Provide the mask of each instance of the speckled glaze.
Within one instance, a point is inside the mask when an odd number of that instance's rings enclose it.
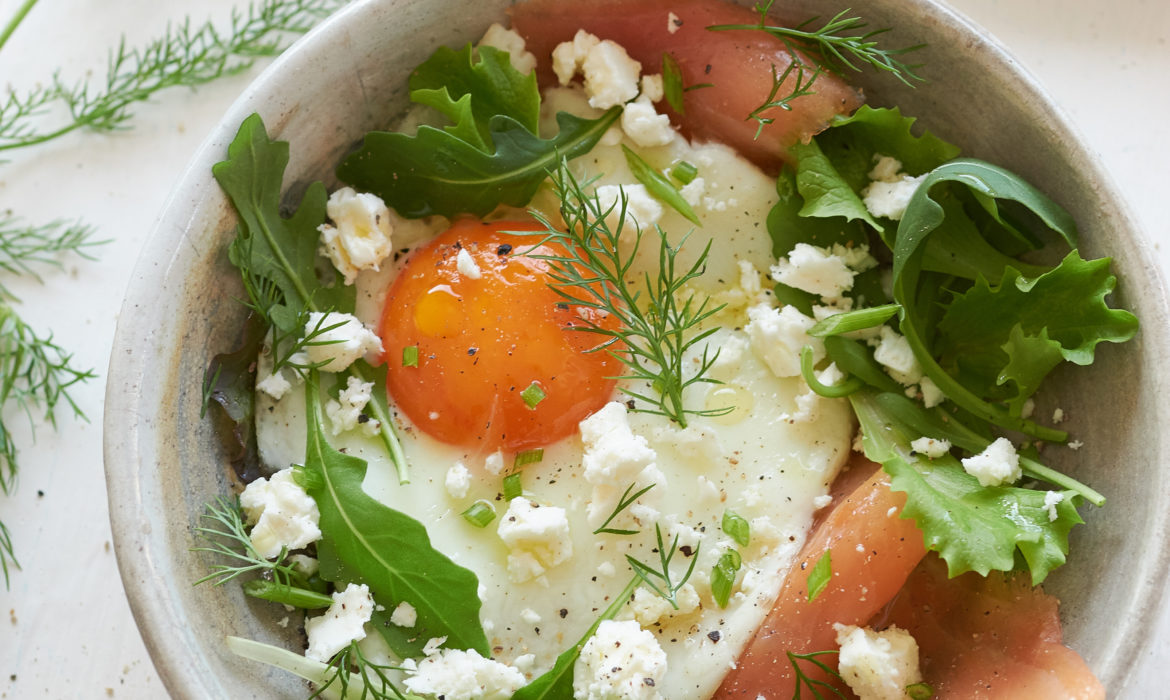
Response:
[[[259,111],[273,136],[293,143],[286,183],[293,201],[313,178],[332,184],[332,167],[369,129],[382,126],[405,106],[407,73],[440,44],[456,45],[477,38],[491,22],[502,19],[507,0],[359,1],[330,19],[284,54],[239,99],[193,159],[140,258],[120,316],[110,367],[105,416],[105,461],[117,557],[131,606],[161,678],[175,698],[304,697],[305,685],[287,675],[231,656],[221,642],[228,633],[279,644],[284,641],[272,606],[246,599],[238,587],[191,586],[206,570],[202,556],[190,553],[193,527],[205,502],[229,490],[227,458],[211,419],[200,419],[201,379],[211,355],[233,348],[243,316],[240,284],[223,251],[234,230],[234,213],[210,175],[243,118]],[[1136,340],[1122,347],[1101,347],[1097,364],[1088,371],[1074,372],[1040,403],[1039,416],[1059,405],[1069,417],[1067,425],[1086,445],[1081,451],[1052,450],[1046,456],[1109,496],[1106,510],[1085,509],[1088,526],[1074,530],[1071,563],[1054,574],[1047,589],[1061,597],[1067,642],[1080,651],[1116,698],[1128,694],[1125,682],[1159,606],[1167,573],[1170,512],[1157,499],[1170,488],[1162,462],[1167,452],[1167,369],[1159,357],[1169,344],[1165,287],[1144,249],[1149,245],[1117,202],[1115,191],[1054,104],[1003,48],[942,6],[923,0],[872,0],[863,12],[873,26],[892,26],[891,44],[930,44],[918,57],[930,82],[916,91],[871,72],[857,76],[874,105],[897,105],[944,138],[962,145],[966,153],[996,162],[1022,174],[1072,211],[1079,223],[1085,255],[1113,254],[1122,283],[1115,300],[1137,312],[1143,325]],[[793,18],[834,13],[848,3],[800,1],[785,4]]]

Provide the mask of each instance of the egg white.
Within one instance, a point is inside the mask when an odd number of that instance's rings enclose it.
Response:
[[[737,410],[721,418],[694,418],[685,432],[661,416],[635,412],[629,417],[633,431],[647,439],[666,478],[639,501],[659,511],[664,534],[700,550],[692,582],[700,592],[701,608],[687,615],[669,616],[650,626],[668,656],[667,680],[657,688],[665,698],[701,698],[713,693],[771,607],[788,566],[804,541],[817,496],[823,495],[849,453],[854,424],[845,401],[816,398],[813,411],[798,416],[796,397],[809,391],[801,378],[778,378],[749,350],[732,357],[736,342],[746,344],[744,307],[762,294],[741,283],[741,260],[763,271],[774,261],[764,221],[775,200],[774,181],[723,145],[690,145],[680,137],[667,146],[638,150],[660,169],[682,159],[697,165],[707,184],[707,204],[695,208],[703,223],[687,241],[680,259],[693,260],[709,239],[714,241],[703,277],[694,288],[729,306],[715,319],[722,328],[709,339],[710,350],[729,348],[715,372],[724,385],[697,385],[688,390],[687,404],[696,409],[734,404]],[[626,515],[613,526],[640,528],[638,536],[594,535],[585,513],[593,489],[582,476],[582,443],[577,435],[545,448],[543,461],[523,468],[524,494],[539,503],[566,509],[572,535],[573,557],[533,581],[513,583],[506,568],[507,549],[496,533],[499,517],[483,530],[468,523],[460,514],[476,498],[494,502],[498,517],[506,510],[500,477],[483,469],[486,454],[437,442],[398,415],[399,432],[410,467],[411,483],[400,485],[381,445],[352,431],[332,439],[335,446],[370,462],[364,489],[384,503],[425,523],[435,547],[476,573],[481,584],[482,618],[495,658],[508,663],[527,653],[536,657],[528,675],[535,677],[549,668],[558,654],[577,640],[633,575],[626,554],[651,564],[657,561],[652,523]],[[304,460],[304,394],[296,390],[278,402],[258,393],[257,424],[261,457],[273,470]],[[729,507],[752,522],[752,543],[741,551],[744,563],[727,609],[720,609],[710,596],[710,570],[724,550],[737,545],[719,529],[723,514]],[[620,150],[620,130],[571,165],[578,176],[601,176],[599,184],[635,184]],[[359,279],[358,314],[371,324],[379,317],[382,292],[400,264]],[[545,118],[561,109],[591,116],[579,89],[553,89],[545,97]],[[446,471],[460,461],[473,473],[467,497],[453,499],[444,487]],[[669,208],[659,223],[676,245],[694,226]],[[443,221],[412,224],[402,234],[416,244],[443,227]],[[656,240],[639,251],[639,266],[656,265]],[[546,212],[555,211],[555,201],[546,189],[532,203]],[[690,561],[679,553],[674,570],[680,576]]]

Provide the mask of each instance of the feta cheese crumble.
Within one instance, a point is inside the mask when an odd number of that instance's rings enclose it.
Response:
[[[466,248],[460,248],[456,258],[456,263],[457,271],[463,276],[473,280],[482,278],[482,273],[479,267]]]
[[[876,164],[869,174],[871,182],[862,192],[864,205],[872,215],[897,221],[902,218],[912,196],[921,182],[925,179],[925,175],[913,177],[901,172],[902,163],[895,158],[875,153]]]
[[[372,397],[374,383],[362,381],[356,377],[350,376],[347,380],[346,387],[340,391],[337,400],[329,399],[325,406],[325,412],[331,423],[332,434],[336,436],[345,431],[350,430],[358,426],[363,416],[363,411]],[[360,423],[364,432],[369,435],[376,434],[381,424],[367,418],[368,419]]]
[[[676,601],[678,608],[676,609],[663,597],[643,587],[636,589],[631,602],[622,615],[623,619],[635,619],[642,627],[647,628],[671,618],[689,615],[699,609],[701,605],[700,596],[693,585],[686,583],[676,592]]]
[[[306,336],[320,329],[332,328],[316,335],[306,347],[305,351],[312,364],[324,363],[318,370],[328,372],[340,372],[365,355],[373,353],[381,353],[383,349],[381,339],[366,327],[353,314],[311,312],[305,327]]]
[[[453,466],[448,469],[445,478],[445,487],[449,495],[454,499],[460,499],[465,498],[470,488],[471,482],[471,473],[462,462],[456,462]]]
[[[531,74],[537,64],[537,59],[532,53],[526,50],[526,43],[523,37],[515,31],[504,27],[498,23],[492,23],[478,43],[477,47],[489,46],[508,53],[511,66],[517,71],[523,74]]]
[[[418,662],[417,667],[404,681],[405,688],[412,693],[442,698],[446,700],[506,700],[526,683],[525,675],[511,666],[483,657],[475,650],[444,649]]]
[[[622,621],[606,620],[601,622],[595,633],[582,648],[574,667],[573,678],[573,696],[575,700],[660,700],[661,696],[655,688],[665,677],[667,669],[667,657],[653,634],[643,629],[634,620]]]
[[[911,441],[911,448],[916,452],[926,456],[930,459],[936,459],[949,453],[952,445],[948,440],[926,437],[922,437]]]
[[[825,298],[835,298],[852,289],[855,273],[844,256],[838,255],[836,251],[804,243],[797,243],[787,256],[781,257],[771,269],[772,280]],[[843,253],[847,248],[838,244]]]
[[[390,617],[390,622],[398,627],[411,628],[415,626],[417,622],[417,611],[410,603],[403,601],[395,608]]]
[[[823,358],[825,353],[823,341],[806,333],[816,322],[791,306],[775,309],[765,302],[747,308],[748,323],[744,329],[748,334],[752,350],[769,368],[778,377],[791,377],[800,375],[800,352],[805,345],[812,346],[814,363]]]
[[[366,637],[364,626],[370,619],[375,606],[367,584],[357,585],[350,583],[345,590],[332,593],[333,603],[323,615],[305,620],[305,629],[309,642],[304,656],[325,663],[353,641],[360,641]]]
[[[627,407],[619,402],[610,402],[581,422],[579,428],[583,444],[582,466],[584,479],[594,487],[587,508],[588,522],[593,527],[598,526],[617,504],[625,488],[633,482],[639,488],[656,483],[660,490],[665,487],[666,477],[656,465],[657,455],[644,437],[634,434],[629,426]]]
[[[984,451],[969,458],[962,459],[962,465],[967,472],[978,479],[980,484],[985,487],[1014,483],[1022,477],[1022,471],[1019,465],[1019,457],[1013,444],[1006,438],[1000,437],[989,445]]]
[[[874,359],[885,367],[888,374],[894,379],[905,386],[909,386],[920,382],[923,377],[923,372],[906,338],[887,326],[881,326],[880,337],[874,351]]]
[[[322,224],[319,228],[322,251],[344,277],[345,285],[351,285],[361,270],[378,270],[381,262],[392,253],[392,229],[390,212],[383,200],[376,195],[368,193],[358,193],[351,188],[345,187],[332,193],[327,202],[326,211],[333,224]]]
[[[837,634],[836,641],[840,645],[839,670],[842,677],[861,700],[904,700],[906,686],[921,682],[922,677],[919,665],[919,648],[913,637],[905,630],[892,626],[881,632],[849,625],[834,624]]]
[[[520,583],[539,577],[549,569],[562,563],[572,557],[572,542],[570,537],[569,522],[564,508],[537,505],[522,495],[511,500],[497,530],[498,535],[510,549],[507,559],[509,576],[513,582]]]
[[[320,515],[316,501],[298,484],[294,481],[292,468],[286,468],[267,478],[259,478],[248,484],[240,497],[240,505],[249,523],[254,523],[250,536],[253,546],[261,556],[270,559],[279,555],[282,549],[297,550],[321,538],[321,532],[318,526]]]
[[[1064,494],[1056,491],[1049,491],[1045,493],[1044,506],[1047,512],[1050,523],[1056,521],[1059,516],[1057,506],[1065,500]]]
[[[676,134],[668,116],[657,112],[650,99],[644,95],[626,105],[621,116],[621,126],[626,135],[637,145],[644,148],[668,145],[675,138]]]

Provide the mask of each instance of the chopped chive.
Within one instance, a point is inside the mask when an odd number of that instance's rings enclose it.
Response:
[[[702,226],[701,222],[690,205],[683,197],[679,191],[665,176],[632,150],[623,144],[622,149],[629,167],[635,178],[658,200],[677,211],[697,226]]]
[[[480,528],[484,528],[494,520],[496,516],[494,508],[490,502],[480,499],[471,504],[466,510],[462,512],[462,516],[471,524]]]
[[[933,687],[927,683],[920,682],[909,685],[905,687],[905,693],[913,700],[930,700],[934,695]]]
[[[418,367],[418,349],[417,345],[403,347],[402,358],[402,367]]]
[[[675,58],[665,51],[662,56],[662,72],[664,96],[671,108],[679,114],[684,114],[683,89],[681,70]]]
[[[820,595],[827,586],[832,576],[831,554],[831,550],[826,550],[817,562],[812,568],[807,578],[807,593],[808,601],[811,602]]]
[[[543,448],[535,448],[537,449],[526,450],[516,453],[514,460],[513,469],[518,469],[526,465],[542,461],[543,457]]]
[[[742,564],[742,558],[737,550],[729,549],[723,553],[713,568],[710,580],[711,595],[720,608],[726,608],[730,598],[731,590],[738,572]]]
[[[269,601],[304,609],[317,609],[326,608],[333,604],[333,600],[330,596],[295,586],[262,580],[252,580],[244,584],[244,590],[247,595]]]
[[[685,185],[691,183],[697,175],[698,171],[696,166],[687,161],[680,161],[671,168],[670,174],[676,180]]]
[[[725,512],[722,518],[721,529],[742,547],[747,547],[750,541],[750,525],[747,520],[728,508]]]
[[[523,491],[520,472],[514,472],[504,477],[503,482],[503,494],[506,500],[511,500],[522,495]]]
[[[533,381],[529,386],[522,391],[520,395],[529,409],[534,410],[539,403],[545,399],[547,395],[537,382]]]

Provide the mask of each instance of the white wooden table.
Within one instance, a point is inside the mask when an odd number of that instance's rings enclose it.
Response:
[[[90,419],[88,423],[62,416],[59,433],[40,425],[33,439],[20,416],[10,416],[23,450],[20,483],[15,495],[0,499],[0,516],[11,529],[23,567],[0,598],[0,698],[147,698],[164,694],[131,617],[112,550],[101,457],[102,377],[77,389],[75,396]],[[0,167],[0,211],[11,208],[35,222],[79,217],[95,225],[109,243],[96,251],[99,262],[68,258],[63,271],[46,270],[43,283],[3,280],[20,295],[19,312],[41,332],[52,330],[61,344],[75,351],[77,364],[104,374],[124,287],[141,246],[178,175],[208,131],[257,70],[195,91],[171,90],[139,109],[134,130],[113,134],[78,133],[17,155]],[[1146,230],[1164,270],[1170,271],[1170,234],[1164,209],[1170,175],[1170,4],[1162,0],[951,0],[951,4],[990,30],[1048,87],[1110,170]],[[41,0],[0,55],[0,85],[26,86],[47,78],[57,66],[67,78],[104,73],[106,51],[123,32],[131,45],[142,44],[188,13],[196,20],[227,17],[232,0]],[[1170,665],[1170,648],[1163,639],[1157,663],[1146,662],[1148,688],[1161,688],[1155,668]],[[0,0],[0,25],[15,12],[20,0]]]

